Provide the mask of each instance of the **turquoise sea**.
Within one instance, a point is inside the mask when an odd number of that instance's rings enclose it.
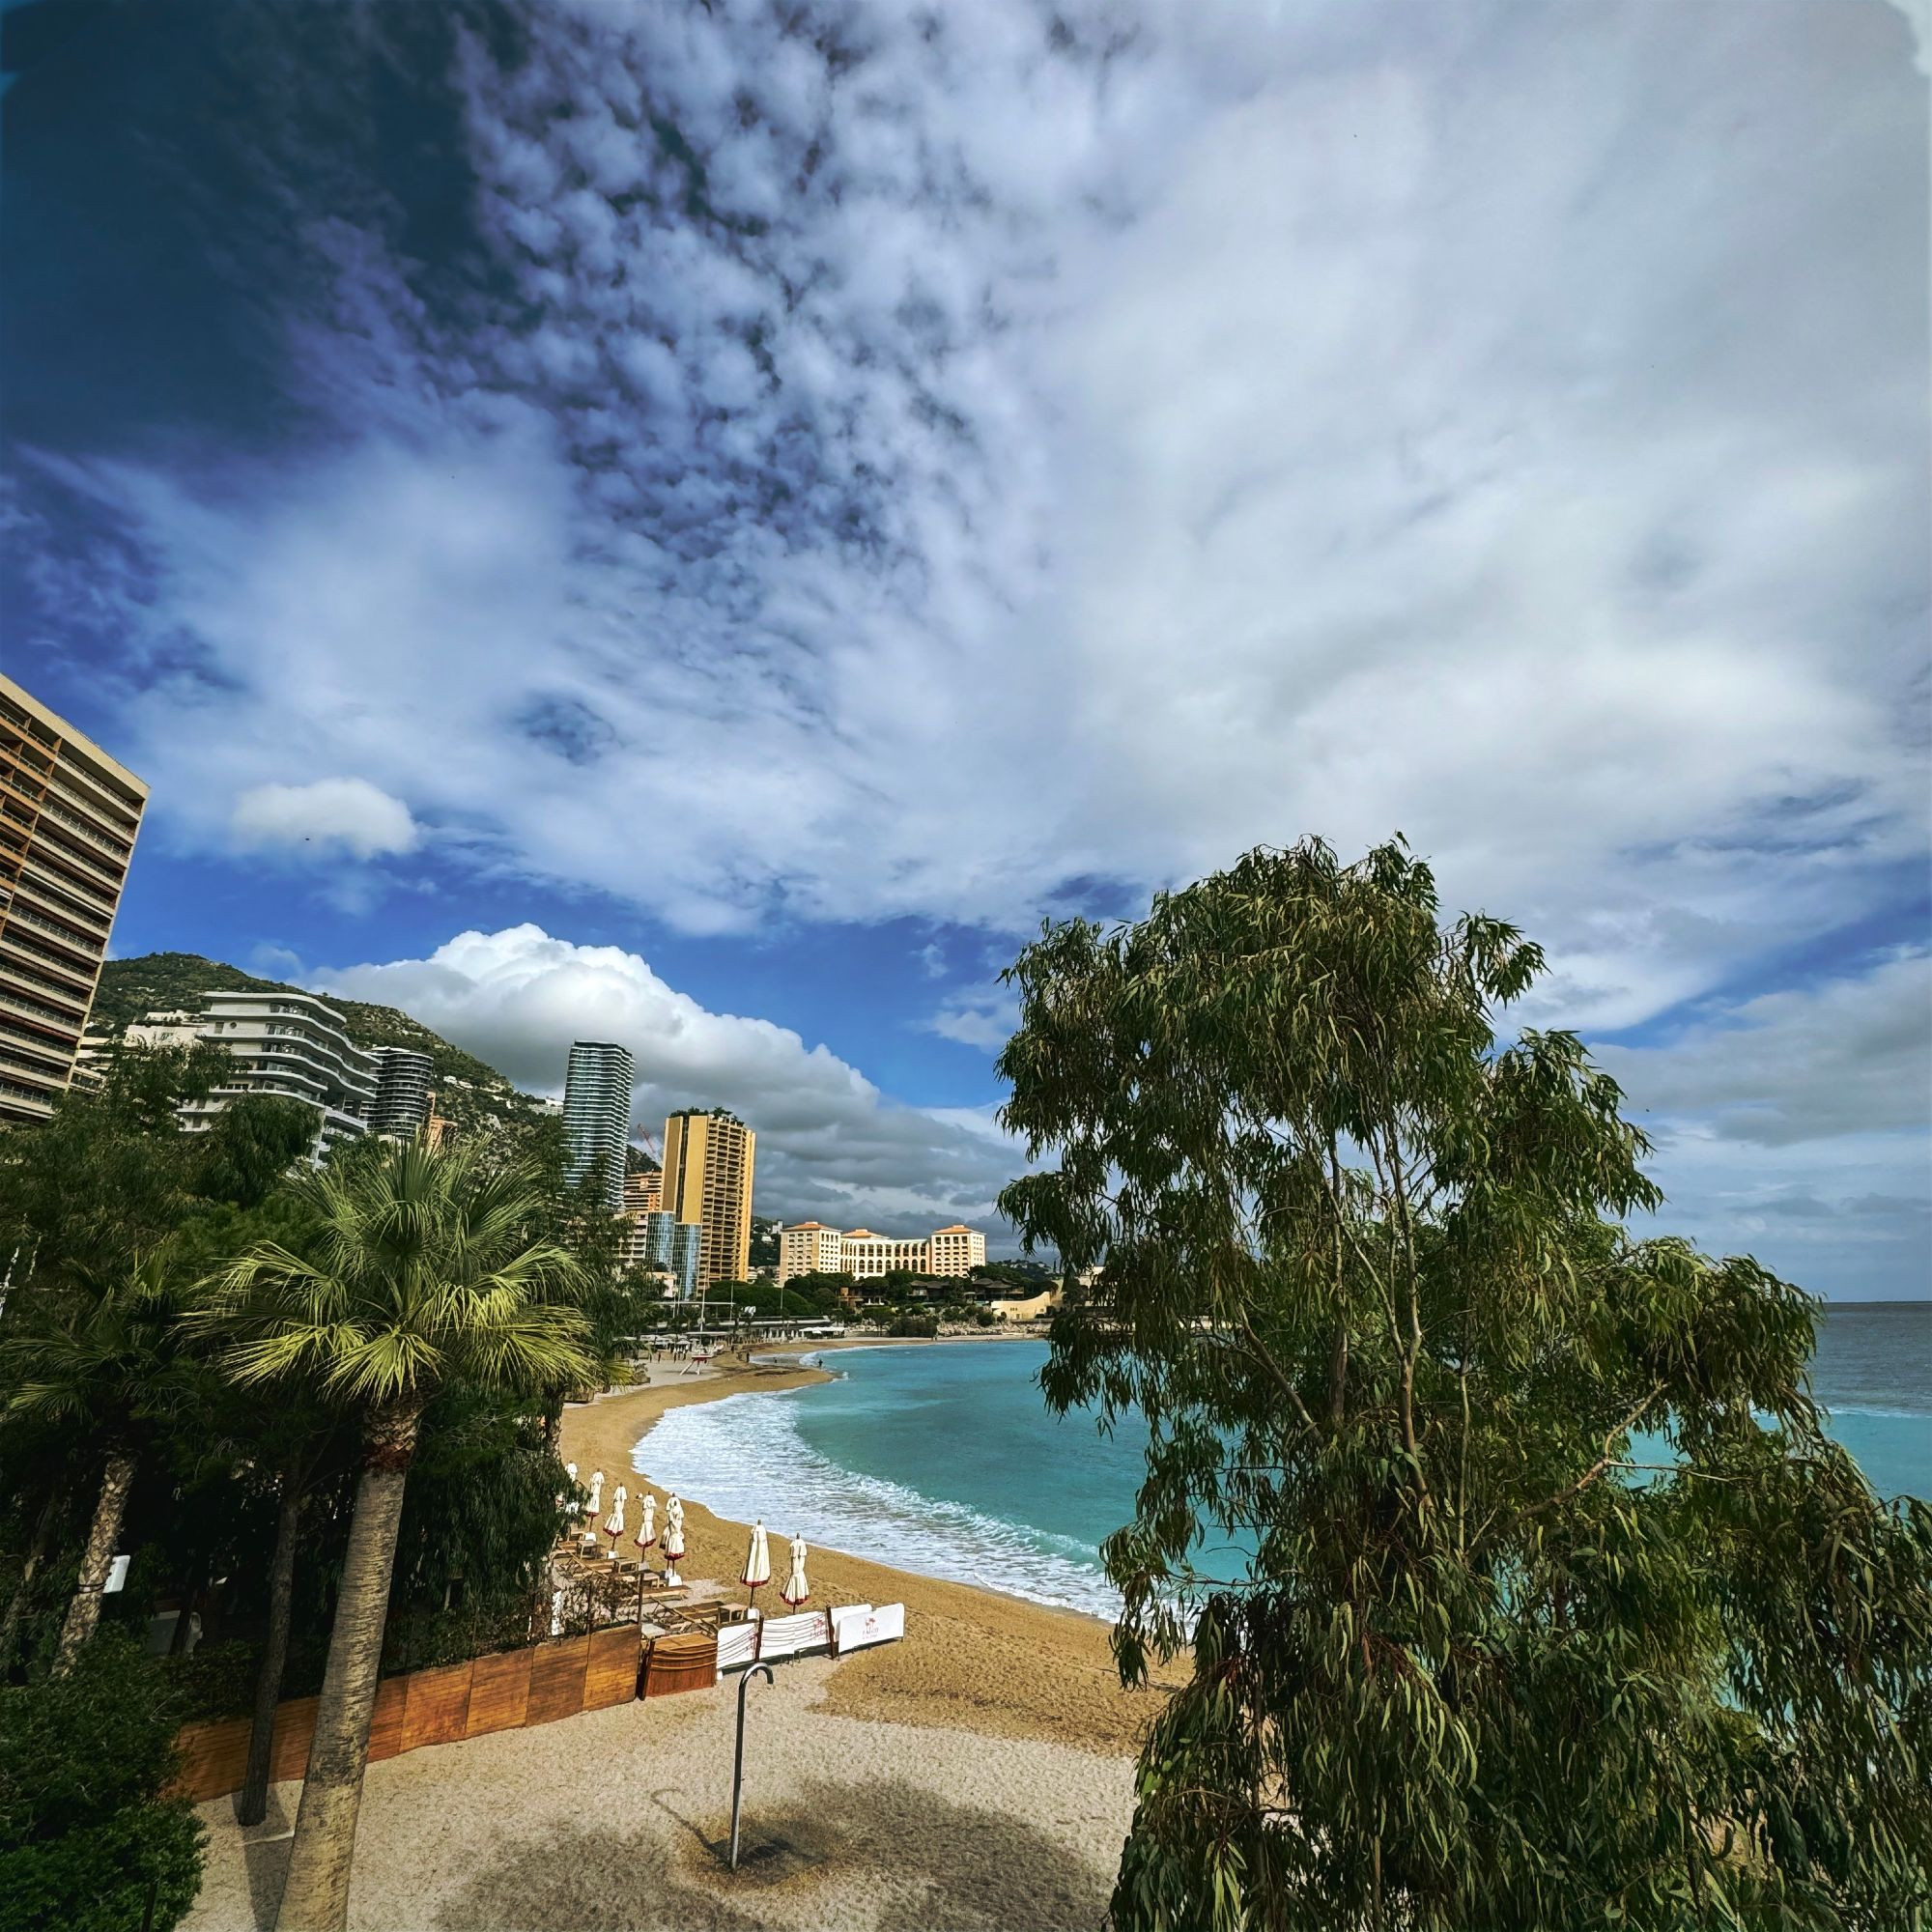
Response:
[[[655,1478],[718,1511],[907,1569],[1005,1590],[1037,1601],[1110,1615],[1118,1603],[1098,1565],[1099,1540],[1128,1520],[1143,1463],[1144,1431],[1125,1423],[1104,1438],[1087,1415],[1057,1420],[1046,1411],[1035,1379],[1046,1353],[1044,1344],[1019,1341],[835,1351],[823,1359],[838,1379],[787,1393],[744,1395],[672,1410],[656,1425],[637,1457]],[[1828,1312],[1813,1367],[1814,1391],[1830,1412],[1832,1432],[1850,1448],[1881,1493],[1932,1495],[1932,1304],[1842,1304]]]

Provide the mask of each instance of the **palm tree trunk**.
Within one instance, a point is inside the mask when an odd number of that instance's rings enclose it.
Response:
[[[260,1824],[266,1812],[275,1718],[283,1681],[290,1630],[298,1529],[302,1496],[300,1461],[293,1458],[282,1472],[275,1542],[270,1570],[268,1625],[257,1678],[248,1757],[237,1809],[238,1820],[243,1827]]]
[[[56,1678],[67,1676],[86,1641],[99,1626],[103,1587],[109,1573],[136,1466],[134,1453],[123,1445],[110,1448],[74,1597],[63,1626],[52,1672]]]
[[[20,1623],[31,1595],[31,1587],[49,1546],[61,1498],[57,1491],[49,1495],[39,1517],[33,1538],[23,1561],[21,1577],[0,1622],[0,1678],[4,1676],[11,1664]]]
[[[355,1836],[380,1668],[395,1548],[408,1469],[415,1444],[420,1408],[414,1405],[375,1411],[364,1421],[363,1455],[347,1550],[286,1881],[275,1923],[276,1932],[341,1932],[346,1923]]]

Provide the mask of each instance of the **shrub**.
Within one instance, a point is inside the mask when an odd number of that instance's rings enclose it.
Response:
[[[161,1796],[176,1770],[175,1735],[181,1707],[161,1666],[123,1634],[108,1628],[85,1645],[67,1679],[0,1690],[0,1932],[58,1926],[79,1932],[131,1932],[142,1924],[150,1883],[156,1887],[155,1928],[166,1932],[185,1915],[200,1886],[202,1830],[187,1800]]]
[[[936,1317],[929,1315],[901,1315],[891,1321],[887,1333],[894,1337],[936,1338],[939,1324]]]

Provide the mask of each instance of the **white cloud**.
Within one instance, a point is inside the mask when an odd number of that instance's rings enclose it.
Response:
[[[406,804],[360,778],[330,778],[302,784],[266,783],[245,790],[235,800],[229,825],[236,841],[245,847],[311,847],[319,858],[337,846],[363,860],[411,852],[417,842],[417,828]]]
[[[1706,1007],[1671,1037],[1646,1047],[1601,1046],[1595,1057],[1626,1089],[1626,1110],[1656,1141],[1652,1170],[1670,1197],[1656,1224],[1719,1253],[1747,1253],[1809,1290],[1847,1299],[1926,1294],[1932,1241],[1932,954],[1910,951],[1879,959],[1861,973]]]
[[[1932,954],[1914,951],[1883,961],[1864,975],[1838,978],[1817,986],[1771,991],[1702,1016],[1663,1044],[1641,1048],[1605,1046],[1596,1057],[1626,1090],[1630,1110],[1690,1122],[1716,1138],[1774,1148],[1863,1132],[1926,1128],[1932,1105]]]
[[[926,1029],[939,1037],[992,1051],[1002,1048],[1018,1023],[1018,997],[1007,988],[997,987],[981,993],[963,994],[948,1000],[926,1020]]]
[[[854,0],[837,22],[586,2],[530,9],[514,65],[467,39],[458,65],[483,274],[449,290],[289,170],[283,191],[330,296],[288,315],[289,375],[313,434],[270,457],[100,458],[42,466],[128,549],[88,555],[68,599],[123,656],[131,754],[175,838],[219,847],[230,802],[304,771],[355,770],[436,831],[440,856],[615,895],[692,932],[914,917],[1019,932],[1096,880],[1129,896],[1314,830],[1351,853],[1398,827],[1435,860],[1446,902],[1511,916],[1550,947],[1554,971],[1524,1017],[1601,1030],[1634,1026],[1882,907],[1926,852],[1923,626],[1931,585],[1922,1],[1717,7],[1093,6],[995,0],[941,16]],[[1681,1146],[1775,1148],[1806,1104],[1841,1122],[1897,1096],[1881,1073],[1804,1100],[1775,1067],[1682,1118]],[[1658,1106],[1719,1091],[1716,1029],[1645,1063]],[[935,1031],[991,1045],[1002,1012],[971,992],[941,1006]],[[1728,1024],[1784,1038],[1793,1014],[1763,1008]]]
[[[641,957],[621,948],[580,946],[526,924],[492,933],[464,931],[424,958],[367,964],[316,974],[317,990],[399,1007],[529,1090],[559,1093],[569,1046],[577,1038],[611,1039],[631,1049],[637,1065],[633,1128],[660,1138],[667,1114],[680,1106],[723,1104],[739,1114],[758,1133],[754,1206],[758,1213],[918,1231],[960,1218],[992,1230],[992,1197],[1025,1164],[1018,1148],[981,1114],[919,1110],[894,1101],[822,1043],[808,1048],[798,1034],[763,1019],[712,1012],[658,977]]]

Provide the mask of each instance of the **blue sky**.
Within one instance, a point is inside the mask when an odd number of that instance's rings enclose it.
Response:
[[[1928,961],[1927,88],[1923,0],[1618,6],[838,4],[278,7],[34,0],[6,11],[0,289],[6,663],[156,785],[117,951],[184,948],[408,1009],[530,1086],[554,1086],[571,1037],[623,1037],[640,1061],[639,1122],[686,1101],[726,1101],[760,1127],[759,1210],[907,1228],[986,1214],[1016,1156],[994,1128],[1001,966],[1046,914],[1122,914],[1257,844],[1318,831],[1350,853],[1399,829],[1435,860],[1446,901],[1509,915],[1548,946],[1553,967],[1523,1017],[1586,1033],[1656,1136],[1669,1225],[1835,1295],[1925,1295],[1932,1240],[1932,962]]]

